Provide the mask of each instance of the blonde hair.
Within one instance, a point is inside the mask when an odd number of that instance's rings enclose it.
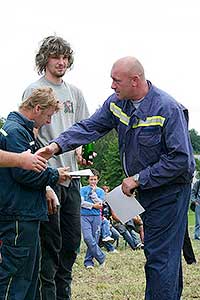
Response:
[[[41,108],[41,110],[43,110],[53,107],[55,110],[56,113],[60,108],[61,105],[54,92],[52,88],[50,87],[44,87],[42,88],[34,89],[31,95],[27,98],[20,104],[19,109],[23,109],[30,110],[34,108],[35,108],[35,106],[39,104]]]

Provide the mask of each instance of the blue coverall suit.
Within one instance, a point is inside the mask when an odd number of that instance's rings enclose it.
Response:
[[[57,169],[48,168],[44,171],[40,173],[25,170],[18,168],[0,168],[0,248],[2,260],[0,264],[0,300],[34,300],[35,298],[38,277],[39,261],[39,227],[40,221],[47,221],[47,207],[45,193],[46,195],[46,185],[54,186],[57,183],[59,176]],[[35,151],[35,141],[33,131],[34,122],[29,120],[17,112],[10,113],[2,129],[0,129],[0,148],[7,151],[20,153],[30,148],[33,154]]]
[[[148,81],[149,91],[136,110],[134,106],[134,101],[128,100],[119,100],[115,94],[111,95],[104,103],[102,107],[89,118],[74,125],[54,140],[60,147],[62,152],[68,151],[82,145],[98,139],[115,127],[118,133],[120,155],[125,174],[129,177],[139,173],[139,186],[138,190],[139,200],[145,209],[144,218],[144,248],[146,259],[145,271],[146,275],[146,285],[145,300],[179,300],[182,292],[181,252],[186,226],[187,214],[192,178],[195,166],[188,130],[188,116],[187,111],[182,105],[178,103],[168,94],[154,86]]]

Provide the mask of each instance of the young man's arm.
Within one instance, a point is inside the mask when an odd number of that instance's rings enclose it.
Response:
[[[0,167],[19,167],[28,170],[34,170],[32,171],[40,172],[46,169],[47,165],[46,163],[46,159],[38,155],[34,154],[32,154],[30,150],[25,151],[21,153],[14,153],[1,150],[0,151]]]

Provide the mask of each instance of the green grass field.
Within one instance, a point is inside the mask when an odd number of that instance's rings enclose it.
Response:
[[[126,248],[124,242],[121,238],[120,242],[118,254],[107,254],[106,264],[105,268],[99,268],[97,264],[94,269],[90,270],[85,269],[83,265],[83,261],[85,250],[85,246],[83,242],[81,246],[81,251],[74,267],[73,276],[73,300],[140,300],[144,299],[145,281],[144,266],[145,262],[145,258],[142,250],[133,251],[127,246]],[[187,265],[183,258],[184,283],[183,300],[200,299],[200,287],[199,283],[200,269],[200,241],[194,241],[192,238],[193,247],[198,263],[195,265]],[[190,235],[193,239],[194,213],[190,211],[188,215]]]
[[[189,227],[194,227],[195,221],[195,216],[194,212],[193,212],[190,210],[189,209],[188,216],[188,221]]]

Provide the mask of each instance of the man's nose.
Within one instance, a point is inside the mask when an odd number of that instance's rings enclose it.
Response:
[[[115,81],[112,81],[111,88],[114,89],[116,88],[116,86],[114,82]]]
[[[60,57],[58,62],[61,64],[63,64],[65,61],[63,57]]]

